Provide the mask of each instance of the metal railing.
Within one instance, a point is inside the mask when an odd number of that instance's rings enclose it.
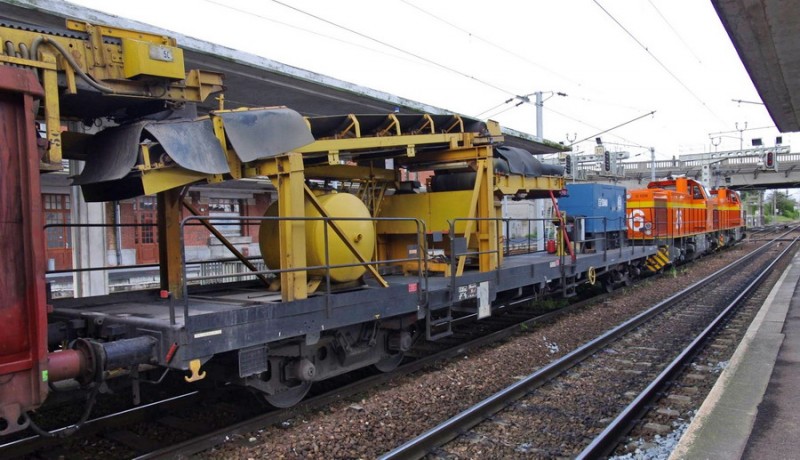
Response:
[[[467,264],[467,259],[471,257],[478,257],[485,254],[492,254],[495,258],[497,268],[501,266],[502,256],[512,255],[511,245],[507,236],[495,250],[482,251],[478,250],[470,250],[467,244],[462,252],[457,246],[459,240],[456,236],[456,226],[460,223],[465,226],[468,222],[474,222],[476,225],[481,222],[489,222],[494,225],[499,241],[503,225],[506,230],[506,235],[510,235],[510,224],[515,221],[528,222],[528,227],[536,226],[538,232],[540,228],[543,233],[541,237],[542,241],[547,241],[546,235],[552,230],[553,235],[557,232],[553,219],[545,218],[458,218],[449,221],[450,247],[450,278],[449,285],[450,303],[454,301],[455,297],[457,273],[460,259],[465,258],[464,266]],[[527,251],[523,252],[528,254],[546,251],[546,247],[540,248],[536,245],[534,250],[530,250],[530,236],[533,232],[529,232],[527,236],[528,240]],[[499,270],[495,270],[495,277],[499,279]],[[478,229],[474,228],[471,233],[478,234]],[[562,254],[562,265],[564,256]]]
[[[568,216],[567,225],[570,242],[576,252],[587,250],[587,246],[593,243],[594,248],[599,248],[603,255],[603,261],[607,261],[610,253],[617,252],[621,258],[626,253],[633,255],[638,251],[644,254],[653,243],[652,237],[635,239],[629,239],[630,218],[622,216],[618,218],[598,217]],[[513,250],[507,238],[494,250],[482,251],[466,247],[462,251],[457,247],[459,238],[455,237],[456,225],[468,222],[492,222],[496,227],[499,239],[501,225],[505,227],[508,236],[511,221],[528,221],[529,229],[533,224],[538,229],[544,229],[543,241],[554,239],[559,231],[553,218],[459,218],[449,221],[450,243],[450,272],[449,290],[451,304],[455,299],[459,260],[463,258],[478,257],[484,254],[492,254],[496,259],[497,266],[500,268],[502,257],[522,254]],[[567,250],[553,256],[558,258],[563,281],[568,264]],[[585,222],[601,221],[603,226],[602,232],[587,232]],[[548,251],[546,247],[540,249],[537,245],[530,251],[530,236],[526,250],[523,254],[531,254]],[[495,276],[499,278],[499,271],[495,271]],[[477,233],[478,229],[473,229],[471,233]],[[546,238],[552,232],[553,238]]]
[[[307,266],[281,269],[280,268],[234,273],[218,274],[194,277],[193,281],[200,282],[226,277],[239,279],[244,277],[261,275],[278,276],[282,273],[324,271],[325,288],[324,292],[327,314],[332,316],[332,308],[330,297],[333,292],[330,274],[332,270],[341,268],[396,265],[406,262],[414,262],[418,264],[417,277],[417,291],[419,306],[427,303],[428,288],[427,267],[427,248],[425,236],[425,224],[422,220],[414,218],[388,218],[328,217],[287,217],[265,216],[214,217],[208,216],[189,216],[182,219],[180,224],[181,246],[181,256],[183,264],[183,309],[184,321],[187,322],[189,315],[189,300],[186,270],[186,259],[184,239],[185,227],[193,222],[201,223],[203,221],[213,226],[213,221],[224,221],[227,225],[233,220],[246,222],[250,225],[267,221],[284,222],[301,222],[320,221],[324,223],[323,240],[324,263],[320,265]],[[413,222],[416,227],[417,245],[419,249],[413,257],[393,259],[371,260],[360,262],[334,264],[330,263],[330,238],[328,233],[333,223],[346,221],[369,222],[375,227],[378,222]],[[174,324],[174,304],[170,303],[171,316]]]
[[[607,261],[610,253],[617,252],[621,258],[626,252],[632,255],[635,254],[638,247],[640,252],[645,252],[645,244],[636,244],[638,240],[629,238],[629,225],[630,219],[626,217],[611,218],[605,217],[598,217],[572,216],[573,222],[573,226],[571,236],[571,241],[575,244],[576,250],[582,246],[585,247],[589,243],[604,243],[602,244],[594,244],[595,251],[598,246],[602,246],[603,261]],[[598,222],[602,222],[603,232],[589,232],[585,231],[587,222]],[[588,239],[585,236],[590,233],[593,237]],[[615,236],[612,240],[611,235]],[[583,232],[579,231],[584,228]]]
[[[505,230],[503,234],[503,255],[540,252],[546,249],[543,244],[541,248],[537,241],[546,241],[548,235],[553,234],[555,226],[552,219],[538,218],[500,218]],[[523,223],[528,228],[523,237],[512,237],[512,224],[516,222]]]
[[[75,296],[74,280],[64,281],[60,275],[68,275],[98,272],[122,272],[121,277],[116,281],[108,277],[108,292],[112,293],[154,288],[159,286],[158,274],[151,274],[160,267],[160,262],[153,263],[142,263],[107,265],[77,268],[49,269],[45,270],[45,275],[51,275],[56,288],[53,292],[54,296],[65,297]],[[203,275],[241,273],[245,267],[238,258],[222,258],[186,260],[186,267],[198,267],[195,271]],[[53,223],[42,226],[45,231],[51,228],[128,228],[157,227],[157,223]],[[210,284],[205,281],[195,282],[194,277],[188,276],[188,284]],[[246,258],[258,264],[261,260],[261,256],[251,256]],[[74,250],[76,245],[72,243],[71,247],[60,247],[47,249],[65,249]],[[130,275],[128,281],[124,280],[125,273]],[[156,277],[151,282],[141,280]],[[131,250],[134,248],[116,248],[120,250]],[[191,226],[200,226],[200,223],[192,223]],[[108,248],[102,248],[105,253]],[[138,281],[131,281],[134,277]],[[198,247],[210,247],[199,245]],[[246,277],[242,280],[251,279]],[[227,281],[222,278],[221,282]]]

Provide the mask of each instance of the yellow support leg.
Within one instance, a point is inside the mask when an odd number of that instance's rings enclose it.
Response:
[[[294,220],[290,218],[305,217],[304,196],[305,179],[303,166],[302,155],[297,153],[293,153],[276,159],[278,176],[271,178],[278,190],[278,200],[279,216],[283,219],[279,223],[279,231],[281,270],[288,270],[306,267],[305,233],[306,229],[305,220]],[[281,295],[284,302],[308,298],[307,273],[304,269],[297,271],[281,272]]]
[[[476,176],[476,181],[470,202],[468,215],[466,217],[470,220],[466,220],[464,234],[465,241],[465,246],[469,248],[469,242],[474,224],[474,220],[471,220],[476,214],[476,208],[479,201],[480,185],[483,180],[484,172],[484,168],[478,168]],[[456,276],[462,276],[466,260],[466,256],[460,256],[458,259],[458,265],[456,271]]]
[[[160,281],[161,289],[170,292],[176,300],[183,298],[184,289],[183,264],[181,253],[181,240],[180,223],[182,215],[180,202],[181,198],[181,189],[171,189],[157,194],[158,236],[159,241]]]
[[[473,154],[478,157],[475,183],[469,207],[468,220],[465,226],[464,236],[468,247],[473,228],[477,226],[479,259],[479,270],[483,272],[492,270],[497,267],[497,255],[492,252],[497,250],[497,232],[496,223],[487,219],[491,219],[496,216],[494,204],[494,181],[493,170],[491,166],[492,146],[476,148]],[[465,255],[458,258],[458,265],[456,271],[456,276],[462,276],[466,260]],[[476,222],[473,218],[481,219]]]
[[[478,160],[478,167],[483,170],[483,179],[479,185],[479,198],[476,211],[476,216],[482,220],[477,220],[478,226],[479,271],[483,272],[488,272],[496,269],[498,264],[497,249],[497,225],[495,221],[490,220],[495,218],[493,171],[491,160],[491,147],[486,147],[483,156],[487,159]]]
[[[59,92],[57,78],[57,72],[53,69],[49,69],[42,70],[43,78],[43,88],[45,92],[45,112],[46,134],[48,142],[48,147],[41,169],[46,170],[57,171],[63,169],[62,162],[61,123],[59,107]],[[55,59],[53,55],[48,53],[43,53],[42,58],[45,63],[55,66]]]

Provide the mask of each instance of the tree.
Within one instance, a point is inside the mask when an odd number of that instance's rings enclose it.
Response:
[[[767,193],[765,197],[765,209],[767,204],[770,204],[769,209],[775,208],[775,214],[793,220],[800,218],[800,211],[796,200],[789,195],[784,191],[774,190]]]

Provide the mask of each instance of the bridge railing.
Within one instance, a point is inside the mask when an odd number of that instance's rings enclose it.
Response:
[[[683,171],[694,169],[698,169],[710,163],[716,164],[722,167],[729,166],[760,167],[763,163],[763,158],[762,154],[755,154],[745,151],[741,156],[733,155],[722,158],[714,157],[714,153],[702,156],[696,155],[697,158],[683,159],[678,158],[665,160],[629,162],[622,163],[625,172],[650,172],[655,162],[655,168],[660,171],[674,171],[679,174]],[[800,153],[782,152],[775,153],[778,165],[796,164],[800,164]],[[591,171],[600,171],[599,165],[588,165],[582,165],[580,169],[585,169]]]

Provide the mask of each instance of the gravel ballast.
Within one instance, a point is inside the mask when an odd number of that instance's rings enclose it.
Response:
[[[752,248],[751,244],[742,244],[735,248],[698,260],[692,264],[644,281],[633,287],[621,290],[597,304],[558,318],[550,323],[527,329],[511,340],[447,362],[439,363],[425,371],[399,378],[391,383],[378,388],[356,400],[344,400],[330,406],[325,410],[303,415],[279,426],[270,426],[256,433],[250,433],[201,455],[206,458],[374,458],[427,430],[561,356],[662,299],[727,265]]]

